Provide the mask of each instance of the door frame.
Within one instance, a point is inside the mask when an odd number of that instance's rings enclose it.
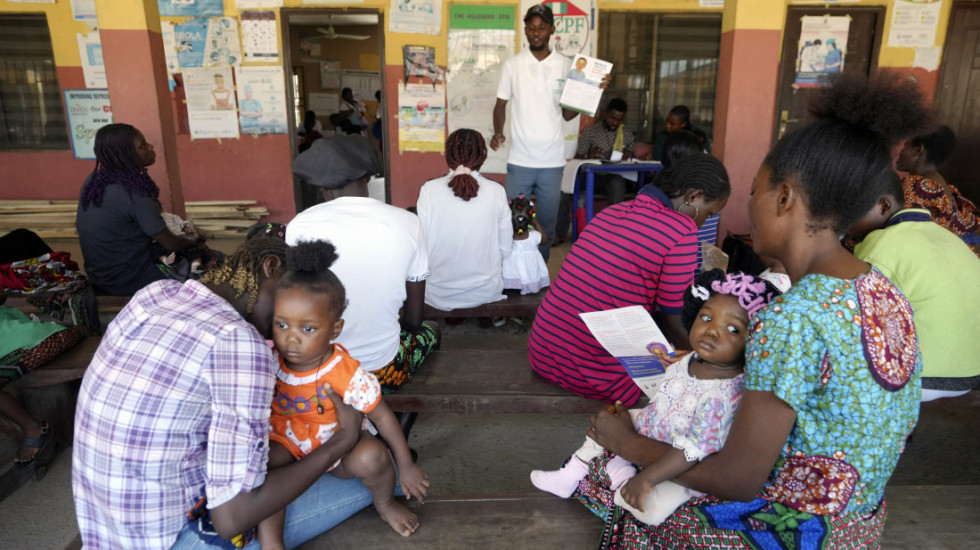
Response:
[[[298,134],[294,105],[296,91],[293,86],[293,71],[289,16],[294,14],[305,15],[371,14],[377,16],[378,24],[379,71],[381,82],[381,102],[378,108],[385,108],[381,118],[382,124],[382,138],[385,198],[387,203],[390,203],[390,181],[389,146],[385,66],[385,19],[383,10],[368,8],[348,8],[338,5],[338,7],[308,8],[280,8],[280,32],[282,44],[282,63],[285,75],[285,92],[288,102],[287,119],[291,158],[295,159],[298,154],[297,138]],[[293,193],[295,209],[298,213],[305,209],[301,183],[294,177]],[[304,80],[310,76],[304,74]]]
[[[836,15],[856,12],[877,14],[869,63],[869,73],[873,74],[877,71],[880,52],[884,35],[883,31],[887,10],[885,6],[820,5],[796,4],[787,6],[787,10],[783,28],[780,59],[780,69],[778,75],[776,97],[773,107],[773,124],[771,146],[779,140],[781,98],[786,89],[783,83],[784,77],[781,69],[786,61],[781,57],[786,50],[787,28],[792,15],[796,14],[797,19],[805,15]]]

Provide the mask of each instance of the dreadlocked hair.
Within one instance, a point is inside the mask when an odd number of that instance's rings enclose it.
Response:
[[[268,256],[277,256],[285,263],[288,247],[284,240],[271,237],[259,237],[246,241],[238,247],[234,253],[226,258],[221,266],[209,272],[200,279],[200,283],[217,285],[227,283],[237,292],[233,298],[237,299],[246,293],[250,294],[245,314],[251,314],[258,298],[258,285],[263,263]]]
[[[531,199],[527,198],[522,194],[515,198],[508,201],[512,212],[512,223],[515,236],[526,231],[530,231],[533,227],[533,221],[536,215],[534,203]]]
[[[333,272],[329,269],[339,257],[334,246],[326,240],[300,241],[294,246],[289,248],[286,253],[286,271],[277,284],[277,289],[285,289],[301,287],[313,293],[328,295],[331,310],[340,318],[346,308],[346,294],[344,286]]]
[[[696,275],[690,288],[684,293],[681,320],[685,330],[690,331],[703,305],[713,296],[717,294],[731,295],[737,299],[739,304],[746,312],[750,320],[767,304],[781,293],[773,284],[759,277],[740,272],[727,274],[719,269],[713,269]]]
[[[132,197],[132,191],[140,191],[156,201],[159,196],[159,188],[150,177],[137,151],[135,141],[140,132],[130,124],[117,123],[104,126],[96,133],[94,148],[96,159],[95,168],[83,186],[79,202],[83,212],[93,205],[97,207],[102,204],[105,188],[112,184],[121,184]]]
[[[446,141],[446,148],[445,157],[448,166],[454,173],[448,184],[456,196],[467,202],[478,194],[479,185],[475,178],[468,173],[455,173],[459,167],[464,167],[469,170],[478,170],[486,160],[487,156],[486,142],[480,133],[471,129],[460,129],[453,132]]]

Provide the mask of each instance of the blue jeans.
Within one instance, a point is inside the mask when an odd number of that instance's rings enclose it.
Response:
[[[327,531],[355,514],[372,503],[372,497],[367,488],[358,479],[342,480],[328,473],[322,476],[306,491],[287,506],[284,530],[284,541],[287,548],[293,548]],[[204,542],[186,525],[180,532],[171,550],[202,550],[213,547]],[[246,545],[245,550],[259,550],[260,546],[257,539]],[[402,494],[400,487],[396,482],[396,495]]]
[[[545,168],[530,168],[507,163],[507,175],[505,187],[508,199],[512,199],[523,193],[527,197],[536,196],[536,219],[547,234],[548,244],[539,246],[539,251],[547,263],[549,257],[551,245],[556,237],[556,227],[560,198],[560,192],[563,167]]]

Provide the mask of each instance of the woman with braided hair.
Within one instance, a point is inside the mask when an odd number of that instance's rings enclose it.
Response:
[[[73,450],[73,496],[83,545],[92,548],[227,548],[227,539],[244,546],[254,535],[256,525],[287,504],[284,543],[293,548],[333,527],[372,502],[371,492],[358,480],[342,480],[324,473],[357,443],[363,416],[328,391],[340,426],[332,438],[299,461],[273,469],[268,467],[271,404],[278,366],[265,340],[271,336],[276,283],[290,268],[285,265],[288,247],[281,238],[260,237],[245,242],[222,265],[199,281],[158,281],[140,290],[109,326],[83,380],[78,399]],[[258,548],[258,540],[246,547]]]
[[[582,396],[609,402],[621,401],[628,406],[634,405],[643,393],[619,361],[608,353],[586,326],[579,314],[638,305],[652,314],[658,314],[660,328],[678,349],[690,349],[687,332],[680,321],[684,292],[691,283],[697,263],[697,231],[707,217],[721,211],[726,205],[730,192],[728,175],[722,163],[710,155],[701,153],[686,156],[664,172],[655,185],[645,185],[635,199],[607,207],[593,219],[575,242],[537,312],[529,339],[529,358],[532,369],[547,380]]]
[[[76,219],[76,225],[86,273],[98,294],[131,295],[151,282],[172,277],[172,271],[159,267],[154,252],[154,241],[168,250],[176,252],[204,243],[205,236],[195,232],[176,235],[168,229],[160,211],[159,189],[146,170],[155,162],[156,153],[140,131],[131,125],[118,123],[102,127],[95,136],[96,167],[82,186]]]
[[[425,303],[440,310],[473,307],[503,299],[502,260],[511,252],[513,231],[510,210],[504,187],[480,175],[478,171],[487,158],[486,142],[480,133],[470,129],[458,129],[447,138],[445,158],[450,172],[445,176],[428,181],[421,187],[417,208],[425,237],[430,269],[425,291]]]

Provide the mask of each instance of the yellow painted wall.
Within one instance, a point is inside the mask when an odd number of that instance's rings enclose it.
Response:
[[[891,9],[896,0],[862,0],[845,4],[825,4],[790,2],[786,0],[737,0],[738,4],[733,17],[725,17],[725,25],[741,29],[781,29],[785,18],[785,7],[790,5],[825,6],[887,6],[884,36],[878,64],[885,67],[911,67],[915,48],[895,48],[887,45],[887,37],[890,31]],[[60,0],[54,4],[34,4],[0,0],[0,13],[46,13],[51,30],[56,66],[79,66],[80,62],[75,33],[88,31],[87,24],[72,20],[70,0]],[[442,65],[447,63],[447,47],[449,2],[444,0],[442,12],[442,32],[438,35],[387,33],[385,41],[385,64],[396,65],[401,63],[401,48],[405,45],[431,46],[435,49],[436,63]],[[697,0],[636,0],[632,2],[600,0],[598,4],[599,10],[658,12],[720,12],[720,8],[700,9]],[[385,16],[390,7],[390,2],[385,0],[366,0],[359,4],[312,6],[317,8],[346,9],[376,9]],[[941,21],[937,29],[936,45],[944,45],[952,0],[943,0]],[[484,2],[460,2],[485,5],[519,5],[511,0],[488,0]],[[234,0],[225,0],[225,14],[236,17],[239,13]],[[309,8],[300,0],[284,0],[284,8]],[[726,9],[733,10],[735,3],[729,0]],[[178,23],[185,18],[164,18]],[[108,0],[130,2],[151,0]],[[139,21],[130,22],[139,28]]]

